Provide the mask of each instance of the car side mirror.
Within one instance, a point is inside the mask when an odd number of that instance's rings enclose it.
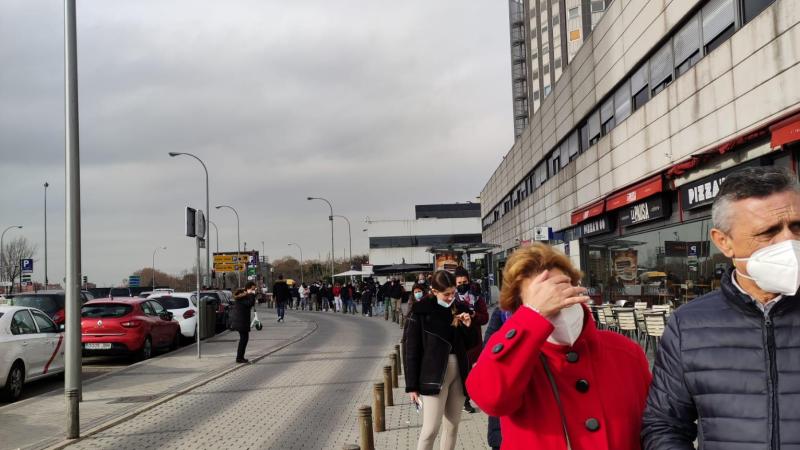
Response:
[[[167,312],[162,313],[161,316],[160,316],[162,320],[171,321],[172,321],[174,316],[172,312],[167,311]]]
[[[64,330],[65,332],[65,326],[64,324],[60,324],[59,327],[59,331],[63,332]]]

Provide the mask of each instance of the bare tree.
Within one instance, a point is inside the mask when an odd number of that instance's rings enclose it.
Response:
[[[18,237],[13,240],[4,244],[2,251],[2,271],[0,278],[12,282],[11,292],[13,292],[15,280],[19,277],[21,272],[20,263],[21,259],[32,259],[35,255],[37,250],[37,246],[32,244],[24,237]]]

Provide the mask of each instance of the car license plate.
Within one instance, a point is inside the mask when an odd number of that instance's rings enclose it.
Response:
[[[83,345],[86,350],[109,350],[113,347],[111,343],[87,343]]]

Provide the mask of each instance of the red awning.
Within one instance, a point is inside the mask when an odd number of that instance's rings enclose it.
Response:
[[[638,201],[663,191],[663,184],[662,177],[659,173],[659,175],[626,189],[611,196],[606,201],[606,210],[610,211]]]
[[[571,214],[571,223],[574,225],[579,223],[590,218],[603,214],[605,210],[605,200],[600,201],[576,211]]]
[[[798,141],[800,141],[800,112],[770,127],[771,137],[771,147],[774,149],[786,144]]]

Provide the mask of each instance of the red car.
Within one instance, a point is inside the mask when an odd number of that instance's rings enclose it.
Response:
[[[172,320],[172,314],[156,301],[133,297],[109,298],[93,300],[83,305],[81,309],[83,355],[107,354],[134,354],[140,359],[147,359],[152,356],[154,349],[176,349],[180,342],[180,328],[177,322]]]

